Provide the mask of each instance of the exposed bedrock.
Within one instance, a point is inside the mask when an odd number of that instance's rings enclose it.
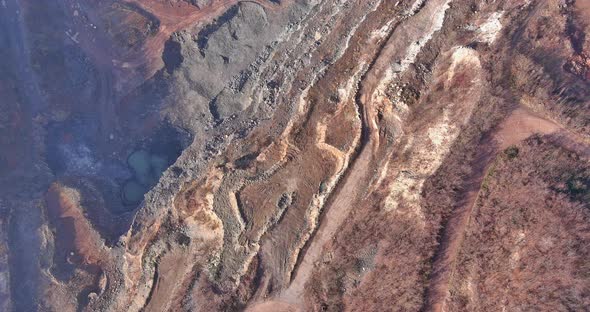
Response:
[[[476,311],[503,310],[582,310],[589,305],[588,236],[590,177],[590,50],[588,38],[590,7],[583,1],[374,0],[370,1],[322,0],[178,0],[49,1],[5,0],[1,8],[0,57],[0,95],[10,103],[1,102],[0,179],[0,310],[39,311]]]

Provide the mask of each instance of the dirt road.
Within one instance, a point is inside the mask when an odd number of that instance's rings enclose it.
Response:
[[[458,202],[446,226],[434,261],[432,277],[428,291],[428,300],[425,306],[425,311],[441,312],[446,310],[446,302],[449,297],[450,280],[455,269],[455,263],[475,206],[477,201],[483,180],[487,174],[488,168],[497,155],[508,147],[517,144],[536,133],[547,135],[555,134],[561,137],[560,141],[569,148],[573,148],[586,155],[590,155],[590,146],[574,133],[570,132],[560,125],[536,115],[525,107],[519,107],[506,118],[491,137],[485,138],[482,146],[473,164],[473,173],[465,181],[465,191],[460,202]]]
[[[325,208],[325,212],[319,227],[301,258],[299,265],[289,287],[281,293],[280,300],[295,304],[302,302],[305,283],[309,280],[315,264],[320,258],[324,247],[334,236],[345,221],[356,203],[365,196],[364,189],[358,185],[367,185],[372,175],[371,166],[375,163],[376,152],[379,147],[379,128],[377,124],[377,109],[381,104],[375,95],[383,81],[390,79],[387,72],[391,70],[391,61],[398,59],[405,63],[412,62],[416,56],[417,50],[411,47],[413,42],[421,42],[422,45],[429,40],[433,33],[440,28],[441,10],[447,6],[448,1],[434,1],[425,6],[422,10],[413,12],[407,23],[403,23],[398,27],[392,29],[388,39],[380,47],[370,67],[358,86],[360,90],[357,99],[358,110],[362,112],[363,130],[359,154],[350,167],[344,180]],[[427,25],[419,29],[414,25]],[[395,23],[395,19],[389,23]]]

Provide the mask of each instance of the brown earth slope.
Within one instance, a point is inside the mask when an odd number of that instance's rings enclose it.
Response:
[[[58,0],[54,1],[4,0],[0,2],[0,216],[0,311],[37,311],[585,311],[590,305],[590,277],[587,262],[589,244],[590,158],[590,5],[581,0],[406,0],[398,1],[296,0],[292,1],[142,0]]]

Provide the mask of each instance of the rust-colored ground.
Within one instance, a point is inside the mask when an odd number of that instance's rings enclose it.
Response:
[[[69,27],[63,36],[38,35],[36,43],[65,38],[69,47],[80,48],[96,72],[88,97],[92,103],[56,102],[67,95],[51,91],[42,67],[20,72],[9,67],[0,69],[16,78],[0,80],[0,90],[17,108],[5,106],[9,117],[0,119],[0,128],[13,136],[22,132],[32,144],[29,163],[44,180],[37,185],[30,176],[21,184],[2,180],[0,211],[11,216],[0,220],[0,277],[0,300],[15,296],[17,274],[28,271],[15,264],[25,254],[13,246],[27,229],[39,240],[39,255],[27,269],[38,273],[38,285],[26,288],[39,295],[30,306],[13,299],[9,305],[56,311],[583,311],[590,305],[589,233],[590,167],[590,102],[588,44],[590,5],[583,1],[487,1],[465,0],[354,1],[255,1],[266,14],[301,14],[272,42],[256,53],[256,61],[223,84],[238,98],[245,94],[253,104],[228,119],[182,116],[202,122],[180,155],[139,205],[117,216],[105,206],[122,195],[96,186],[122,184],[136,173],[101,179],[123,156],[137,147],[123,139],[119,141],[109,135],[112,128],[131,129],[124,116],[138,113],[125,105],[146,97],[162,98],[165,103],[146,105],[134,134],[150,134],[164,122],[179,128],[160,108],[175,113],[184,109],[168,93],[201,91],[178,85],[162,70],[164,45],[176,32],[185,31],[192,36],[241,0],[215,1],[201,8],[184,1],[136,0],[82,1],[64,0],[49,9],[62,10]],[[94,138],[101,157],[77,157],[99,168],[98,172],[56,173],[48,167],[47,134],[53,126],[87,112],[95,113],[101,138]],[[29,150],[2,136],[1,169],[17,175],[19,157]],[[39,215],[13,207],[34,184],[42,196],[27,203],[40,211]],[[36,58],[48,51],[22,44],[19,50]],[[33,95],[12,90],[22,83],[33,84]],[[77,133],[65,132],[58,144],[74,143]],[[31,217],[40,225],[2,225]],[[36,17],[32,2],[22,0],[23,10]],[[26,103],[44,101],[48,108],[35,110]],[[213,117],[217,97],[207,104]],[[147,83],[168,88],[152,92]],[[138,146],[156,141],[147,137]],[[56,73],[68,70],[56,64]]]

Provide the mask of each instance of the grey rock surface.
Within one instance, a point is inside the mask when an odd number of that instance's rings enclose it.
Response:
[[[305,4],[294,4],[290,12],[270,11],[258,4],[249,2],[241,2],[230,9],[210,25],[196,32],[189,30],[179,32],[174,35],[169,45],[178,47],[164,59],[166,64],[176,64],[171,69],[169,106],[167,110],[168,117],[184,127],[196,131],[195,127],[203,127],[202,122],[212,121],[217,122],[239,113],[251,106],[250,91],[246,84],[252,75],[251,66],[264,49],[279,39],[285,31],[285,27],[296,20],[304,10]]]

